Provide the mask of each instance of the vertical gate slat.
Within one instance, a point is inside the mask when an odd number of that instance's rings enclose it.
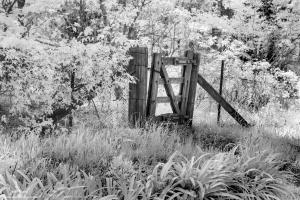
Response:
[[[147,104],[147,115],[148,117],[155,116],[156,106],[156,100],[158,91],[159,81],[160,72],[162,64],[161,54],[155,53],[154,52],[151,66],[150,79],[149,88]]]
[[[182,99],[180,107],[181,109],[181,113],[182,115],[186,115],[187,109],[188,98],[190,85],[190,81],[192,69],[192,64],[188,64],[183,66],[183,70],[184,82],[182,86],[181,87],[181,91]],[[185,53],[185,57],[192,60],[193,58],[193,52],[191,51],[186,51]]]
[[[137,108],[140,114],[140,120],[144,121],[146,117],[146,109],[147,91],[147,76],[148,70],[147,72],[148,62],[148,49],[146,48],[140,48],[139,52],[138,61],[137,65],[138,64],[137,68],[139,69],[139,78],[140,76],[138,87],[138,93]]]
[[[188,99],[187,106],[188,104],[187,110],[187,114],[190,120],[189,123],[189,125],[192,125],[193,116],[194,112],[194,107],[196,95],[197,82],[198,78],[198,74],[200,62],[200,54],[196,53],[193,56],[193,62],[194,60],[192,67],[191,75],[190,80],[190,86]]]

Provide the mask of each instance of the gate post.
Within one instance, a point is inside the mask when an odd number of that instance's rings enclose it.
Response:
[[[136,78],[136,83],[130,83],[129,86],[129,98],[128,117],[130,126],[135,126],[138,122],[142,122],[145,120],[146,114],[146,110],[147,88],[147,78],[148,56],[148,49],[145,47],[133,47],[135,48],[130,48],[129,53],[133,58],[130,61],[127,69],[129,74]]]
[[[189,121],[189,125],[192,125],[193,116],[194,112],[194,106],[195,102],[196,94],[197,83],[198,75],[200,60],[200,54],[198,53],[193,53],[193,61],[191,74],[190,81],[190,86],[188,95],[187,110],[187,114]],[[187,56],[187,53],[186,54]]]

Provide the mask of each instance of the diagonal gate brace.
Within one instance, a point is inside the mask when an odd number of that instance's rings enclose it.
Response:
[[[172,87],[171,84],[167,71],[164,65],[162,65],[161,68],[160,74],[164,82],[164,86],[168,97],[170,98],[170,102],[173,112],[177,114],[180,114],[180,110],[178,106],[178,102],[177,101]]]
[[[219,93],[203,78],[199,73],[197,81],[200,86],[207,92],[208,92],[210,96],[224,108],[239,124],[245,127],[250,127],[250,124],[234,109]]]

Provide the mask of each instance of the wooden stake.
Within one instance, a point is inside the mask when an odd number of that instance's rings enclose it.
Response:
[[[73,107],[75,104],[74,92],[75,84],[75,73],[73,70],[71,73],[70,79],[71,95],[71,103]],[[73,115],[72,111],[69,115],[69,127],[72,128],[73,124]]]
[[[221,67],[220,81],[219,92],[220,96],[222,96],[223,81],[224,71],[224,60],[222,60]],[[217,123],[220,124],[221,107],[221,106],[220,102],[218,105],[218,110]]]

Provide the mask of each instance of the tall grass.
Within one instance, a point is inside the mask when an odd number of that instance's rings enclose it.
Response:
[[[13,166],[0,176],[0,194],[8,198],[28,198],[33,195],[40,199],[60,199],[64,198],[75,199],[161,199],[233,199],[259,200],[292,199],[288,180],[296,179],[286,166],[287,163],[294,165],[298,152],[297,148],[287,140],[275,137],[258,127],[249,130],[231,127],[201,126],[192,131],[182,128],[170,129],[164,126],[152,124],[147,124],[145,128],[132,129],[119,127],[103,129],[87,129],[85,125],[70,134],[66,133],[42,138],[34,134],[24,136],[16,141],[10,140],[8,136],[2,136],[0,150],[4,159],[12,158],[15,162],[8,165]]]
[[[228,153],[206,154],[189,159],[179,153],[174,153],[166,163],[158,163],[147,177],[146,181],[138,179],[137,172],[133,168],[131,163],[122,159],[113,164],[110,170],[110,174],[114,174],[112,178],[106,177],[100,181],[84,173],[66,171],[63,177],[59,179],[52,173],[47,173],[47,181],[45,185],[38,177],[32,179],[19,170],[14,174],[6,173],[0,176],[0,187],[3,197],[10,198],[30,198],[34,196],[38,199],[60,199],[64,198],[79,199],[118,199],[135,200],[139,199],[143,200],[152,199],[174,199],[183,200],[188,199],[192,200],[201,199],[205,200],[216,199],[241,199],[258,200],[281,199],[292,195],[286,186],[284,180],[287,173],[279,171],[279,165],[276,156],[267,154],[259,155],[250,158],[243,156],[236,156],[234,150]]]

